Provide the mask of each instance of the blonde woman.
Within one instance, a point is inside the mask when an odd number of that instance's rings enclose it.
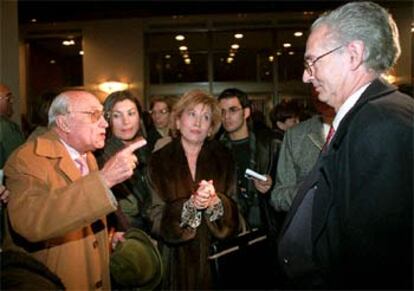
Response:
[[[163,257],[166,270],[162,288],[172,290],[184,290],[209,289],[213,287],[208,258],[209,246],[214,238],[222,239],[231,236],[237,232],[239,223],[237,206],[231,197],[235,197],[236,185],[234,165],[231,155],[221,144],[212,138],[220,126],[221,116],[217,100],[202,91],[195,90],[187,93],[177,102],[173,109],[173,140],[162,148],[153,153],[148,166],[149,174],[149,181],[152,194],[152,206],[150,210],[150,218],[153,224],[152,233],[159,241],[159,247]]]

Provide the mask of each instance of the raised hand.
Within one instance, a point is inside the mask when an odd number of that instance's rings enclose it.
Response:
[[[212,180],[206,181],[207,180],[202,180],[199,184],[199,186],[196,192],[194,193],[192,198],[197,209],[204,209],[219,202],[219,200],[216,194],[214,186]]]
[[[107,184],[110,188],[117,184],[121,183],[127,179],[132,176],[133,172],[136,167],[138,163],[138,159],[134,153],[134,151],[143,146],[147,143],[145,139],[141,138],[127,146],[121,150],[108,160],[100,171],[103,177]]]

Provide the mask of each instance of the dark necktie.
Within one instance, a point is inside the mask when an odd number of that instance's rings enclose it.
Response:
[[[326,141],[322,149],[322,152],[326,152],[328,150],[329,144],[333,137],[335,133],[335,130],[333,126],[331,125],[330,129],[329,130],[328,134],[326,138]]]

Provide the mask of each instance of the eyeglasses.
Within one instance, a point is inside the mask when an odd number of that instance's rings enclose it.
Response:
[[[90,119],[92,123],[94,123],[100,120],[100,118],[104,115],[104,111],[100,110],[96,110],[92,111],[71,111],[67,113],[77,113],[86,114],[90,116]]]
[[[340,46],[335,48],[317,57],[312,61],[309,61],[305,60],[304,63],[304,67],[305,71],[310,75],[308,76],[312,76],[313,74],[312,66],[314,66],[316,62],[323,58],[324,57],[338,50],[344,46],[342,45]]]
[[[155,115],[159,114],[161,115],[165,115],[169,113],[169,110],[167,109],[163,109],[158,111],[154,110],[150,110],[149,112],[151,115]]]
[[[227,114],[232,115],[234,115],[243,109],[244,108],[237,107],[233,106],[235,107],[230,107],[228,110],[224,109],[221,110],[221,115],[224,116]]]

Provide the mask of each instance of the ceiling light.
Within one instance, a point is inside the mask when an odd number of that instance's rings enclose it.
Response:
[[[170,54],[166,54],[165,57],[165,59],[170,59],[171,57],[171,55]]]
[[[114,81],[108,81],[110,82],[105,82],[101,83],[98,85],[99,89],[100,90],[106,93],[110,94],[113,92],[118,91],[122,91],[128,89],[129,85],[126,83]]]
[[[235,50],[239,49],[240,46],[237,44],[233,44],[232,43],[231,48]]]
[[[235,55],[235,53],[234,52],[230,52],[229,55],[230,57],[234,57]]]
[[[289,55],[293,55],[296,54],[292,51],[289,51],[288,53]]]
[[[283,54],[280,52],[275,53],[278,55],[276,56],[279,56]]]
[[[56,62],[53,58],[51,61],[50,59],[50,64],[55,64]]]
[[[82,49],[80,52],[79,50],[79,55],[84,55],[84,51]]]
[[[191,59],[189,58],[185,58],[187,59],[184,59],[185,64],[191,64]]]
[[[283,46],[284,47],[286,48],[291,47],[291,43],[284,43]]]
[[[62,41],[62,44],[66,46],[68,46],[75,45],[75,41],[73,40],[66,40]]]
[[[185,36],[181,35],[176,35],[175,38],[177,41],[183,41],[185,38]]]
[[[234,33],[234,37],[237,39],[241,39],[245,36],[241,33],[236,33],[235,35]]]
[[[295,37],[299,37],[303,36],[303,32],[299,31],[295,32],[294,35]]]
[[[269,62],[273,62],[274,60],[274,56],[272,55],[271,54],[268,58]]]
[[[189,54],[188,53],[184,53],[183,56],[183,58],[189,58]]]
[[[188,50],[187,46],[180,46],[179,49],[180,51],[184,51]]]
[[[32,20],[30,21],[34,23],[38,21],[37,20],[36,18],[32,18],[34,19],[30,19]]]
[[[233,62],[235,60],[231,57],[228,57],[227,59],[227,63],[229,63],[229,64]]]

